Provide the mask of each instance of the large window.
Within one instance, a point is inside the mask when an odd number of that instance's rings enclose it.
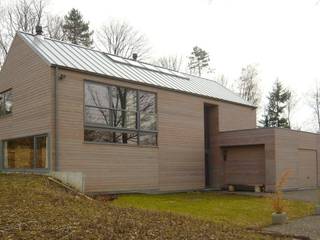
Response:
[[[4,168],[9,169],[41,169],[48,168],[48,163],[47,138],[46,134],[41,136],[35,136],[15,139],[4,141]]]
[[[0,117],[11,113],[12,111],[12,90],[7,90],[7,91],[0,93]]]
[[[136,145],[157,145],[157,120],[156,95],[153,93],[114,86],[107,85],[85,81],[85,130],[84,135],[85,141],[92,142],[118,143]]]

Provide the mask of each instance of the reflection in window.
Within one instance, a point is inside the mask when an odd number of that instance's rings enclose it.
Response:
[[[85,129],[84,137],[85,141],[91,142],[110,143],[116,143],[133,144],[137,144],[137,133],[133,132],[125,132],[111,131],[107,129]]]
[[[39,136],[37,137],[28,137],[10,140],[4,141],[4,167],[8,169],[25,169],[44,168],[48,168],[47,144],[47,136]]]
[[[155,145],[157,136],[156,128],[157,124],[156,117],[156,95],[153,93],[135,90],[122,87],[111,86],[103,84],[89,82],[85,82],[85,123],[86,127],[85,134],[85,141],[96,142],[106,142],[132,144]],[[147,141],[139,141],[139,135],[143,135],[145,133],[154,133],[155,139],[151,144]]]
[[[3,116],[11,113],[12,111],[12,105],[13,107],[12,98],[12,90],[9,90],[2,93],[0,93],[0,116]]]

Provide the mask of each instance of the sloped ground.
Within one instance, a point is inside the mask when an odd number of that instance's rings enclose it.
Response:
[[[0,174],[0,239],[122,239],[218,239],[275,239],[274,237],[262,235],[237,227],[200,220],[195,218],[180,216],[168,213],[154,212],[129,208],[120,208],[105,202],[99,201],[91,201],[85,198],[79,197],[67,192],[50,181],[45,177],[41,176],[9,174],[10,175]]]

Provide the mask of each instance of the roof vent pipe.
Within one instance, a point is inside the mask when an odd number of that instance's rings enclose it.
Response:
[[[137,61],[138,55],[137,53],[133,53],[132,57],[134,61]]]

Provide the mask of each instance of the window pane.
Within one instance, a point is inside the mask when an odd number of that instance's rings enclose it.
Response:
[[[94,142],[115,143],[136,144],[137,144],[137,133],[122,132],[118,132],[104,129],[85,129],[85,131],[84,135],[85,141]]]
[[[156,121],[156,115],[151,113],[148,113],[140,112],[140,128],[144,130],[156,130],[157,126]]]
[[[156,97],[154,93],[150,93],[141,91],[139,93],[139,110],[143,112],[150,113],[156,113]]]
[[[12,91],[10,90],[11,91],[7,91],[4,95],[4,100],[5,104],[4,109],[5,107],[5,113],[8,114],[12,112],[12,104],[13,106],[12,99]]]
[[[93,107],[86,107],[85,110],[85,119],[86,123],[103,124],[107,125],[108,126],[112,126],[111,121],[110,110],[106,109],[102,109]]]
[[[33,137],[30,137],[26,138],[22,138],[13,140],[9,140],[5,142],[4,146],[5,158],[5,168],[29,168],[29,169],[33,167],[34,151],[34,139]]]
[[[102,107],[109,108],[110,106],[109,90],[107,86],[105,85],[95,84],[86,82],[85,85],[85,103],[86,105]]]
[[[136,120],[137,116],[136,112],[124,111],[114,110],[112,111],[113,117],[113,126],[117,128],[121,128],[136,129]]]
[[[35,168],[46,168],[48,167],[47,156],[47,138],[46,136],[42,136],[40,137],[36,137],[36,157]]]
[[[140,145],[153,145],[153,146],[157,145],[157,134],[147,133],[140,133],[140,136],[139,141]]]
[[[121,109],[125,110],[136,111],[137,109],[137,92],[138,91],[129,89],[118,87],[112,87],[112,108],[117,109]]]

